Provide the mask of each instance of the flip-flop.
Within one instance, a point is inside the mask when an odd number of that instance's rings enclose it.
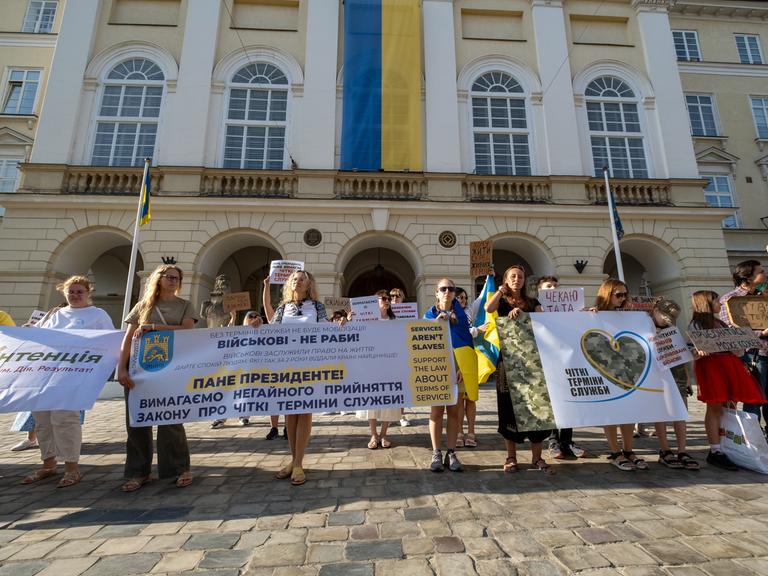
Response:
[[[121,491],[126,493],[133,492],[137,491],[144,485],[150,482],[150,476],[144,477],[136,477],[128,479],[121,487]]]
[[[371,437],[371,438],[368,443],[367,446],[368,449],[373,450],[377,449],[379,444],[378,439],[375,437]]]
[[[186,487],[192,484],[194,477],[190,471],[185,471],[180,474],[177,478],[175,482],[176,487],[181,488]]]
[[[294,466],[291,476],[291,484],[295,486],[303,485],[306,481],[306,475],[304,471],[301,467]]]
[[[381,447],[385,449],[387,449],[391,448],[392,444],[391,443],[388,439],[384,438],[382,438],[380,442]]]
[[[281,469],[275,474],[275,478],[278,479],[286,479],[291,477],[293,469],[293,468],[292,464]]]
[[[78,471],[76,472],[65,472],[63,476],[57,484],[57,488],[64,488],[72,486],[80,482],[83,475]]]
[[[21,484],[30,484],[38,482],[54,476],[58,475],[58,471],[54,468],[40,468],[32,474],[25,477],[21,482]]]

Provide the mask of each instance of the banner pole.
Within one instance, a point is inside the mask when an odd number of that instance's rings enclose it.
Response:
[[[616,262],[619,281],[625,282],[624,272],[619,245],[619,239],[617,233],[615,218],[615,209],[613,196],[610,187],[608,173],[608,168],[604,166],[603,170],[609,211],[609,217],[611,228],[613,242]]]
[[[150,159],[146,157],[139,193],[131,250],[130,260],[121,320],[121,328],[124,319],[127,317],[131,307],[131,300],[133,285],[137,262],[138,245],[142,203],[141,190],[145,183],[149,169]]]

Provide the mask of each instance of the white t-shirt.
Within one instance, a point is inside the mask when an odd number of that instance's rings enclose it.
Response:
[[[50,329],[79,329],[102,330],[115,330],[113,322],[107,313],[103,309],[93,306],[89,306],[82,308],[72,308],[67,306],[57,310],[42,324],[38,327]]]

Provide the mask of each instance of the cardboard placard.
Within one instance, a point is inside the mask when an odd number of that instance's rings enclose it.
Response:
[[[304,269],[304,262],[284,260],[276,260],[270,262],[270,269],[269,280],[270,284],[284,284],[290,275],[295,271]]]
[[[756,330],[763,330],[768,328],[768,296],[745,296],[741,297],[733,297],[727,300],[726,305],[728,316],[732,324],[741,327],[747,327]]]
[[[251,306],[250,293],[246,291],[247,292],[229,293],[223,295],[223,306],[224,312],[228,314],[234,311],[250,310]]]
[[[337,310],[343,310],[349,312],[351,308],[350,303],[350,299],[345,297],[325,297],[323,302],[329,317]]]
[[[651,339],[655,347],[656,356],[657,361],[667,368],[670,368],[693,361],[693,357],[689,350],[684,338],[682,334],[677,327],[673,326],[660,331]]]
[[[390,307],[395,315],[395,319],[417,319],[419,318],[418,314],[417,303],[413,302],[406,302],[398,304],[391,304]]]
[[[648,296],[633,295],[629,297],[630,303],[629,309],[633,311],[640,311],[651,312],[655,303],[658,299],[656,297]]]
[[[545,290],[539,290],[538,297],[544,312],[572,312],[582,310],[585,306],[584,293],[584,289],[580,287],[578,288],[560,288]]]
[[[687,333],[695,347],[699,350],[710,353],[729,351],[743,351],[747,349],[758,348],[762,348],[762,342],[754,333],[751,329],[742,327],[729,327],[709,330],[692,330]]]
[[[470,242],[470,275],[473,279],[479,276],[483,276],[494,273],[492,261],[492,244],[489,239],[484,241]]]

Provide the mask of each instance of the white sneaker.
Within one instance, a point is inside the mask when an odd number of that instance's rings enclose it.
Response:
[[[405,415],[403,415],[400,420],[400,426],[403,427],[407,427],[411,425],[410,421],[409,421]]]
[[[30,449],[39,448],[38,440],[31,440],[26,438],[14,445],[11,449],[11,451],[22,451]]]

